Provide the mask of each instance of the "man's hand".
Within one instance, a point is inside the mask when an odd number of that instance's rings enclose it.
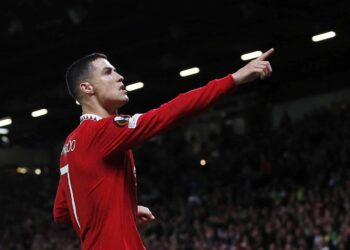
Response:
[[[270,64],[266,59],[267,58],[275,51],[272,47],[271,49],[262,54],[261,56],[254,60],[253,60],[240,69],[236,72],[231,75],[234,79],[237,85],[238,85],[253,81],[259,77],[263,79],[270,76],[272,72],[272,68]]]
[[[151,221],[155,219],[155,218],[151,212],[147,207],[142,206],[138,206],[137,216],[138,222],[141,225]]]

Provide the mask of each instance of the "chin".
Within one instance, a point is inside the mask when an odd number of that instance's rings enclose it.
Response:
[[[129,102],[129,97],[127,95],[125,98],[125,104]]]
[[[129,98],[127,97],[125,98],[122,99],[124,100],[120,100],[119,103],[119,107],[121,107],[125,105],[129,102]]]

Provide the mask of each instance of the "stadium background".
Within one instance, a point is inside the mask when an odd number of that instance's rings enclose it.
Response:
[[[126,85],[141,81],[145,87],[129,93],[131,101],[120,113],[128,114],[143,112],[156,107],[180,93],[203,85],[208,81],[231,73],[248,62],[240,60],[242,54],[258,50],[263,51],[273,46],[276,51],[270,60],[274,70],[272,78],[265,81],[260,80],[243,87],[194,120],[153,139],[135,150],[140,203],[150,207],[158,220],[141,229],[146,246],[151,249],[350,249],[349,185],[350,121],[349,109],[350,3],[344,0],[278,1],[178,1],[174,2],[154,1],[90,1],[6,0],[1,2],[2,79],[1,90],[0,123],[8,118],[13,122],[0,128],[0,249],[78,249],[78,242],[71,228],[53,224],[51,212],[58,177],[58,157],[65,137],[79,122],[80,108],[67,93],[64,81],[64,71],[74,59],[92,52],[104,52],[124,77]],[[329,31],[336,32],[335,38],[313,43],[312,36]],[[179,71],[198,66],[200,73],[182,78]],[[31,112],[45,108],[48,114],[35,118],[31,116]]]

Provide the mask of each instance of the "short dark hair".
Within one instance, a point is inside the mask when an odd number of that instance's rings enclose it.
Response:
[[[93,68],[92,67],[92,62],[99,58],[102,58],[107,59],[107,56],[101,53],[92,53],[77,60],[71,64],[68,68],[66,72],[66,82],[69,93],[73,98],[79,102],[80,102],[80,83],[87,80]]]

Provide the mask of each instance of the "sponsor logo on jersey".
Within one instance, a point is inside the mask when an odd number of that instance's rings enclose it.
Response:
[[[129,115],[119,115],[114,117],[114,121],[115,125],[117,125],[119,127],[123,127],[128,124],[130,117]]]

